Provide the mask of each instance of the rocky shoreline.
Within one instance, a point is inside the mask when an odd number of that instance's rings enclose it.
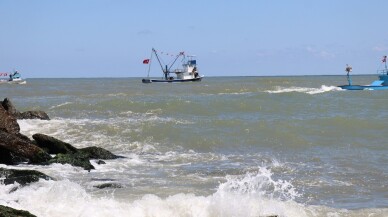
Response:
[[[96,168],[90,162],[91,159],[97,159],[99,164],[105,163],[104,160],[121,158],[121,156],[116,155],[102,148],[93,146],[79,149],[70,144],[50,136],[42,134],[34,134],[31,139],[20,133],[20,127],[16,120],[21,119],[33,119],[50,120],[49,116],[43,111],[33,111],[19,112],[12,103],[10,99],[6,98],[0,102],[0,164],[11,165],[23,164],[48,165],[54,163],[68,164],[82,168],[89,171]],[[39,179],[54,180],[54,179],[38,171],[30,170],[19,170],[0,168],[0,182],[5,185],[17,182],[23,187],[33,182],[39,181]],[[27,212],[14,209],[4,206],[0,206],[0,214],[8,214],[5,216],[34,216]],[[18,190],[15,188],[8,193]]]
[[[102,148],[93,146],[79,149],[70,144],[50,136],[39,133],[32,135],[33,140],[20,133],[20,127],[17,122],[18,119],[33,119],[50,120],[49,116],[44,111],[33,111],[19,112],[8,98],[0,102],[0,164],[13,165],[22,164],[48,165],[54,163],[68,164],[82,168],[89,171],[95,169],[90,162],[91,159],[96,159],[98,164],[105,164],[104,160],[122,158],[122,156],[116,155]],[[20,170],[0,168],[0,183],[7,185],[15,183],[19,183],[18,187],[13,188],[8,192],[11,193],[31,183],[39,181],[39,179],[51,180],[55,179],[43,173],[33,170]],[[0,216],[34,217],[34,215],[26,211],[14,209],[6,206],[0,205]],[[106,188],[122,188],[121,184],[108,182],[93,187],[101,189]],[[269,215],[268,217],[278,217],[278,215]]]

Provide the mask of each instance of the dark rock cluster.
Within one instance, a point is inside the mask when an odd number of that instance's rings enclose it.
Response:
[[[17,119],[33,119],[50,120],[49,116],[43,111],[33,111],[19,112],[8,98],[0,102],[0,164],[15,165],[22,163],[45,165],[54,163],[69,164],[83,168],[89,171],[94,168],[90,161],[92,159],[97,159],[99,164],[106,163],[101,160],[121,158],[102,148],[96,146],[78,149],[68,143],[62,141],[50,136],[42,134],[35,134],[32,136],[33,140],[26,136],[20,133],[20,127],[17,122]],[[32,182],[36,182],[40,179],[50,180],[54,179],[40,172],[32,170],[19,170],[0,168],[0,182],[3,184],[12,184],[16,182],[22,187]],[[35,216],[28,212],[4,206],[0,206],[0,216]],[[107,185],[97,186],[101,188],[112,187],[117,188],[122,186],[118,184],[113,185]],[[16,190],[19,187],[15,187],[10,193]]]
[[[49,116],[44,111],[35,111],[19,112],[8,98],[6,98],[2,101],[0,101],[0,164],[13,165],[26,162],[32,164],[68,163],[74,166],[78,166],[88,170],[94,169],[90,162],[90,159],[115,159],[120,157],[104,149],[97,147],[90,147],[79,149],[76,148],[70,144],[59,140],[53,137],[42,134],[34,134],[32,140],[20,133],[20,128],[17,122],[17,119],[35,119],[50,120]],[[51,157],[51,155],[55,155],[55,157]]]
[[[0,216],[9,217],[35,217],[37,216],[33,215],[27,211],[19,210],[4,206],[0,205]]]

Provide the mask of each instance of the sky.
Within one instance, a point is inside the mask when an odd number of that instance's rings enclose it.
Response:
[[[381,57],[388,54],[387,0],[326,0],[322,1],[300,0],[171,0],[68,0],[61,1],[45,0],[0,0],[0,72],[9,72],[16,69],[26,78],[103,77],[143,77],[147,76],[148,66],[141,62],[150,56],[152,47],[163,53],[176,54],[183,51],[187,54],[196,56],[199,71],[202,76],[263,76],[298,75],[344,75],[346,63],[353,67],[353,74],[373,74],[382,66]],[[161,71],[153,61],[151,75],[160,76]],[[161,55],[164,62],[170,62],[171,56]]]

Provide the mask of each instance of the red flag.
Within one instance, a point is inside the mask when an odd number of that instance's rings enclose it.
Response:
[[[149,64],[150,59],[144,59],[143,62],[143,64]]]
[[[382,62],[386,62],[387,56],[383,56]]]

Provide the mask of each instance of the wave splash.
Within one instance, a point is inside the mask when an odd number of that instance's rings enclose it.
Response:
[[[143,195],[141,199],[124,201],[115,199],[114,194],[108,193],[104,196],[98,197],[90,193],[82,186],[69,180],[49,181],[43,180],[22,188],[10,193],[12,189],[19,184],[7,185],[0,184],[1,205],[9,206],[14,208],[27,210],[38,216],[49,216],[53,217],[60,216],[95,216],[99,217],[108,216],[137,216],[141,217],[152,216],[240,216],[267,216],[271,215],[288,216],[304,216],[303,206],[293,201],[297,194],[294,188],[289,182],[280,180],[273,180],[271,170],[264,168],[260,168],[256,174],[251,173],[241,176],[228,176],[226,182],[220,184],[217,190],[214,194],[207,196],[199,196],[192,194],[185,194],[181,193],[164,198],[151,194]]]
[[[341,89],[341,88],[334,86],[329,86],[323,85],[319,88],[315,88],[301,87],[290,87],[286,88],[280,87],[276,87],[276,90],[269,90],[264,92],[271,93],[286,93],[295,92],[311,94],[311,95],[316,94],[333,91],[340,91]]]

